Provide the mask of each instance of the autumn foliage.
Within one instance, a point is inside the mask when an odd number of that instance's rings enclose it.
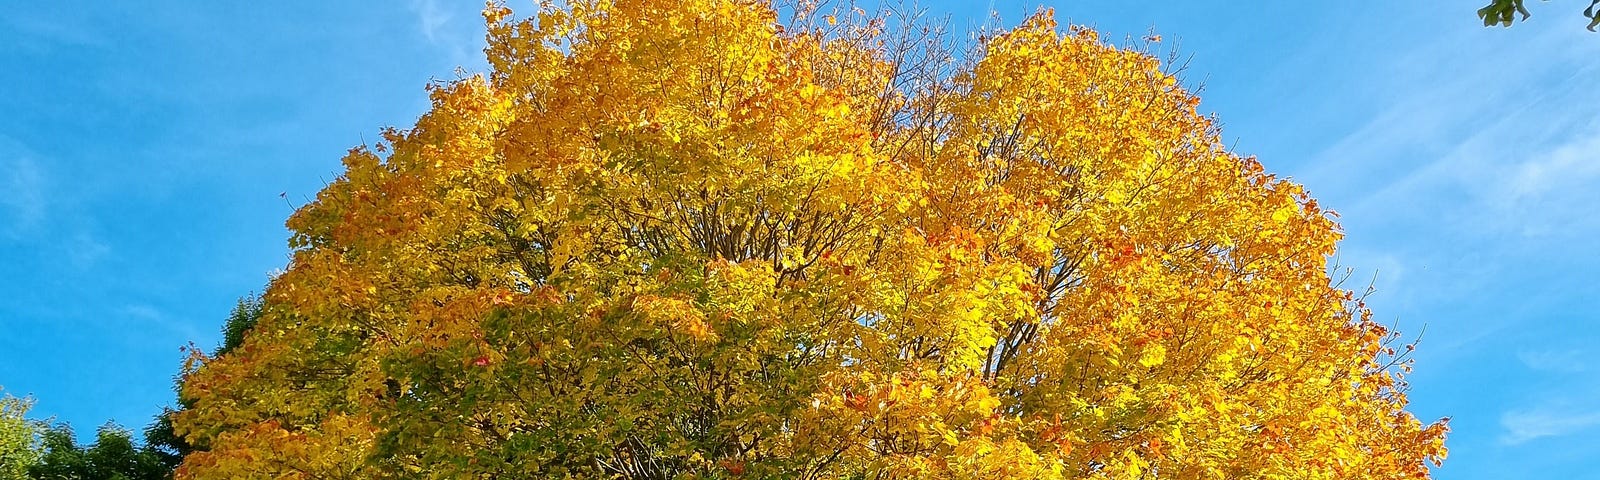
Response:
[[[1151,55],[1110,45],[1086,28],[1058,26],[1048,11],[962,50],[934,25],[862,12],[734,0],[575,0],[519,17],[501,6],[488,7],[490,73],[431,87],[433,107],[412,129],[387,131],[383,143],[350,151],[344,174],[291,217],[293,263],[270,284],[259,321],[236,350],[196,362],[182,393],[194,406],[178,415],[176,429],[198,448],[180,467],[179,478],[797,478],[801,479],[1252,478],[1419,478],[1444,457],[1444,423],[1424,424],[1408,413],[1387,333],[1351,293],[1331,285],[1328,261],[1341,234],[1331,216],[1297,186],[1226,150],[1198,103]]]

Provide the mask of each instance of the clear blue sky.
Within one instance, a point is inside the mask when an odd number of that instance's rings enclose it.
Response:
[[[1428,325],[1412,380],[1413,411],[1426,419],[1452,415],[1451,457],[1438,476],[1445,479],[1594,478],[1600,443],[1600,214],[1600,35],[1583,32],[1578,0],[1537,3],[1533,22],[1508,30],[1480,28],[1471,13],[1484,2],[1145,2],[1054,1],[1060,18],[1099,27],[1113,39],[1155,30],[1192,59],[1187,83],[1204,86],[1204,109],[1218,113],[1238,151],[1260,156],[1269,169],[1293,177],[1344,218],[1341,262],[1356,269],[1359,282],[1377,272],[1376,314],[1410,333]],[[260,289],[268,274],[286,263],[285,199],[298,205],[336,174],[341,153],[386,125],[407,126],[426,108],[425,83],[483,69],[478,1],[318,2],[152,2],[26,2],[0,16],[0,217],[0,383],[8,393],[37,397],[36,415],[70,422],[82,432],[110,419],[138,429],[172,399],[170,384],[186,342],[215,346],[221,322],[236,298]],[[983,23],[985,1],[930,3],[960,28]],[[992,7],[1010,25],[1037,4],[996,0]]]

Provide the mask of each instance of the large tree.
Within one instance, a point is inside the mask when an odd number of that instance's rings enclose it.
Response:
[[[487,9],[490,73],[431,87],[433,107],[412,129],[387,131],[383,143],[350,151],[343,175],[291,217],[293,261],[267,290],[259,319],[236,350],[200,361],[187,378],[176,429],[198,448],[179,469],[180,478],[1413,478],[1443,458],[1444,423],[1424,424],[1408,413],[1390,335],[1352,293],[1331,285],[1327,263],[1341,234],[1333,220],[1302,188],[1227,150],[1197,102],[1152,56],[1108,45],[1087,28],[1060,28],[1047,11],[956,53],[938,26],[892,16],[735,0],[572,0],[520,19],[499,5]]]

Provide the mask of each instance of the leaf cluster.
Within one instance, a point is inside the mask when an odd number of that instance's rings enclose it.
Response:
[[[1498,25],[1510,28],[1516,21],[1526,21],[1532,16],[1525,6],[1525,0],[1493,0],[1490,4],[1478,10],[1477,14],[1486,27]],[[1590,31],[1595,31],[1600,25],[1600,11],[1596,11],[1600,4],[1600,0],[1591,0],[1591,4],[1583,11],[1584,18],[1591,19],[1586,28]]]

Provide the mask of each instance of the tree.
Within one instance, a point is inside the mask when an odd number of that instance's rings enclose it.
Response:
[[[39,433],[40,428],[37,422],[26,418],[26,414],[33,404],[31,398],[19,398],[6,395],[0,397],[0,480],[25,480],[28,469],[39,461],[40,454]]]
[[[42,435],[43,453],[39,461],[28,469],[28,478],[36,480],[162,480],[170,478],[171,470],[162,464],[160,457],[154,451],[136,444],[130,431],[113,423],[108,423],[97,430],[96,441],[87,448],[77,445],[73,431],[69,426],[62,424],[46,429]]]
[[[1423,478],[1444,456],[1444,421],[1424,424],[1405,411],[1404,362],[1358,296],[1333,286],[1326,268],[1341,231],[1304,189],[1225,149],[1214,122],[1195,111],[1199,101],[1150,55],[1111,46],[1086,27],[1060,29],[1048,11],[959,52],[939,27],[913,18],[731,0],[575,0],[520,19],[500,5],[487,8],[490,73],[430,87],[433,108],[409,130],[388,130],[379,144],[350,150],[343,174],[291,217],[293,261],[266,291],[258,320],[238,348],[217,357],[198,355],[182,386],[192,406],[175,416],[175,430],[197,447],[178,470],[179,478],[1278,478]]]
[[[108,423],[98,429],[96,442],[86,448],[78,445],[72,429],[64,423],[49,427],[45,421],[27,419],[26,414],[32,404],[31,398],[19,399],[8,395],[0,398],[0,480],[170,480],[174,465],[165,464],[157,451],[135,444],[131,432],[113,423]]]
[[[1492,0],[1490,4],[1478,10],[1477,14],[1486,27],[1498,25],[1508,27],[1517,21],[1519,16],[1521,21],[1525,21],[1532,16],[1526,8],[1524,0]],[[1600,0],[1591,0],[1591,4],[1583,11],[1583,15],[1591,20],[1586,29],[1594,32],[1600,25],[1600,11],[1596,11],[1600,4]]]

